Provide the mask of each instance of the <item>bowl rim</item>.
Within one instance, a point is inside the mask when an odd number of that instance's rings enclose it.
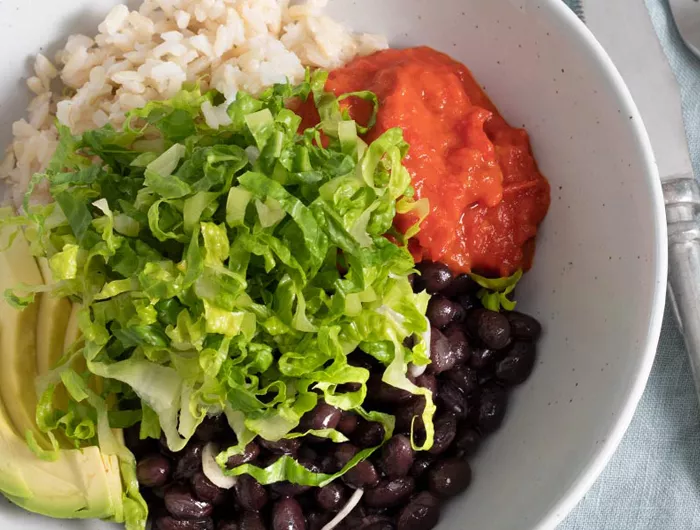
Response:
[[[597,447],[590,460],[574,481],[534,527],[535,530],[549,530],[554,528],[566,518],[590,489],[612,458],[629,426],[645,389],[654,362],[663,320],[666,298],[668,263],[667,229],[665,207],[660,177],[652,146],[640,113],[625,82],[610,57],[591,31],[579,17],[561,0],[544,0],[545,6],[564,27],[573,34],[599,65],[604,75],[609,79],[626,115],[632,116],[633,133],[639,143],[645,169],[644,181],[651,194],[656,239],[654,259],[655,271],[655,284],[645,344],[640,353],[635,379],[615,424],[609,432],[604,442]]]
[[[617,420],[608,432],[604,442],[595,447],[588,462],[580,469],[577,477],[559,496],[532,527],[533,530],[552,530],[567,517],[593,485],[612,458],[629,426],[645,388],[652,368],[660,335],[665,306],[668,264],[668,252],[665,208],[659,174],[649,137],[638,109],[624,80],[607,53],[590,30],[562,0],[509,0],[516,4],[540,4],[543,11],[547,10],[551,15],[593,59],[603,75],[611,82],[612,91],[619,100],[624,113],[634,117],[630,122],[633,135],[640,147],[641,162],[644,167],[643,181],[650,193],[654,220],[655,251],[654,256],[654,278],[655,282],[646,337],[639,353],[638,362],[633,375],[634,381],[617,416]],[[133,3],[126,0],[120,0],[120,3]]]

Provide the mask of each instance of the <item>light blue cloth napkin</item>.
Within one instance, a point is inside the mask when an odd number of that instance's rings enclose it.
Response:
[[[655,364],[647,387],[631,425],[618,450],[597,482],[579,505],[557,530],[688,530],[700,528],[700,413],[683,342],[671,313],[667,309]],[[666,0],[646,0],[658,34],[681,85],[687,133],[696,175],[700,177],[700,62],[685,48],[673,22]],[[576,0],[566,0],[572,7]],[[634,31],[633,27],[620,30]],[[590,2],[604,0],[584,0]]]

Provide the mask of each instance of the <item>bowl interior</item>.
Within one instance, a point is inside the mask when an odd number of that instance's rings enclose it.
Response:
[[[637,113],[618,76],[594,40],[559,0],[442,0],[439,8],[420,0],[332,0],[330,12],[357,30],[385,33],[394,47],[427,44],[447,53],[469,66],[508,120],[528,128],[539,164],[552,185],[552,205],[539,239],[535,265],[518,292],[521,308],[540,317],[546,330],[534,376],[512,395],[508,416],[501,431],[491,438],[474,460],[474,482],[469,491],[446,509],[440,529],[483,528],[494,530],[549,528],[564,517],[594,480],[624,432],[646,380],[658,338],[665,288],[666,254],[662,202],[646,136]],[[94,35],[97,23],[117,0],[5,0],[0,3],[0,41],[3,51],[3,75],[0,81],[0,146],[9,142],[10,124],[21,116],[28,100],[23,87],[33,53],[59,43],[76,30]],[[2,528],[75,528],[74,524],[26,517],[22,512],[0,505]],[[100,523],[81,523],[92,529]]]

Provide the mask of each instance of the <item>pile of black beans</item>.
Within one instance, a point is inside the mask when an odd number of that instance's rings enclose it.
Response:
[[[126,431],[126,442],[138,459],[137,475],[156,530],[320,530],[345,506],[353,491],[361,487],[365,493],[356,508],[336,527],[342,530],[429,530],[438,524],[441,504],[466,490],[472,481],[469,461],[484,438],[499,428],[505,416],[509,390],[527,379],[535,365],[536,343],[542,329],[535,319],[519,312],[495,312],[484,309],[477,297],[479,286],[467,275],[454,276],[444,264],[428,262],[417,265],[422,275],[411,278],[416,292],[427,290],[432,296],[426,313],[431,325],[431,363],[423,374],[412,378],[416,385],[431,389],[436,405],[434,444],[429,451],[415,452],[410,445],[411,427],[418,442],[424,434],[420,416],[426,400],[381,382],[382,366],[369,356],[357,350],[349,356],[349,363],[371,370],[366,408],[391,413],[397,418],[394,435],[367,460],[357,465],[340,479],[320,489],[280,482],[265,487],[249,475],[241,476],[232,490],[219,489],[204,475],[201,464],[203,447],[210,441],[227,447],[236,441],[223,417],[207,418],[185,450],[177,453],[170,452],[163,440],[138,440],[138,425]],[[303,465],[314,472],[333,473],[341,469],[360,449],[380,445],[385,435],[383,426],[321,402],[302,419],[301,430],[334,428],[346,435],[351,442],[336,444],[314,437],[274,442],[257,439],[248,445],[243,454],[230,458],[229,468],[250,462],[264,468],[282,455],[292,455]]]

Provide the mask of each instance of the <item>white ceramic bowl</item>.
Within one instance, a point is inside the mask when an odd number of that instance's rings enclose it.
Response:
[[[558,0],[332,0],[330,11],[356,29],[385,33],[394,47],[428,44],[467,63],[509,121],[530,130],[537,159],[552,185],[552,206],[541,233],[535,264],[519,291],[522,308],[538,315],[547,330],[533,378],[514,394],[504,427],[490,439],[474,461],[474,483],[466,494],[450,503],[444,514],[440,529],[523,530],[555,527],[586,492],[610,457],[627,427],[648,378],[659,334],[666,283],[666,240],[663,203],[649,142],[633,101],[613,65],[584,25]],[[21,116],[28,100],[23,86],[32,53],[53,48],[76,30],[94,34],[97,24],[117,0],[0,0],[0,146],[8,142],[11,122]],[[0,504],[0,529],[99,528],[101,523],[48,521]]]

